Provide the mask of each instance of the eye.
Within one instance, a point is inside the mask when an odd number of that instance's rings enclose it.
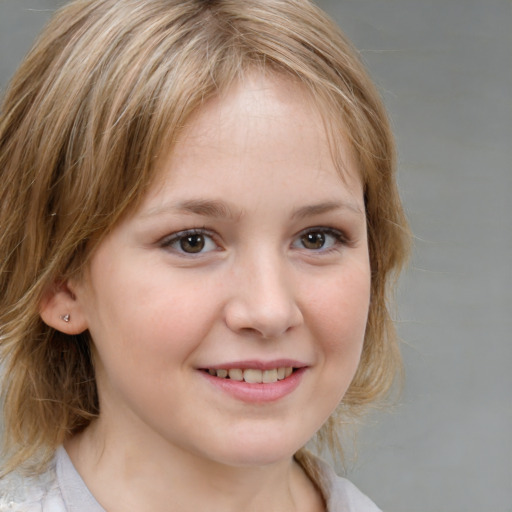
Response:
[[[298,238],[294,242],[291,246],[301,249],[306,249],[312,251],[328,251],[346,243],[346,238],[342,232],[331,228],[312,228],[299,234]]]
[[[164,239],[161,243],[162,248],[170,249],[178,253],[194,255],[213,251],[218,248],[211,235],[203,230],[188,230],[186,231],[178,232]]]

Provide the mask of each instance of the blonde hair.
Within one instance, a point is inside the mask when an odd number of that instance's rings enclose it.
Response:
[[[5,424],[6,472],[38,456],[44,464],[63,439],[84,429],[99,412],[89,334],[70,337],[42,323],[38,309],[44,293],[53,285],[81,273],[94,249],[120,218],[137,205],[154,178],[156,159],[170,145],[193,111],[250,70],[283,74],[303,84],[324,112],[335,159],[342,131],[350,140],[364,184],[372,275],[371,304],[361,364],[343,402],[343,410],[350,415],[358,414],[369,404],[386,395],[401,364],[388,302],[392,279],[407,258],[408,232],[396,186],[393,140],[381,100],[354,51],[334,23],[307,0],[76,0],[57,12],[13,78],[0,113],[0,328]],[[332,443],[337,420],[333,416],[320,433]]]

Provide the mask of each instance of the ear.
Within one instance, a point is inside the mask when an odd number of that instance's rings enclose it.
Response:
[[[50,287],[44,294],[39,307],[39,312],[43,322],[57,330],[66,334],[73,335],[79,334],[83,332],[88,328],[85,316],[79,303],[68,282],[56,283]]]

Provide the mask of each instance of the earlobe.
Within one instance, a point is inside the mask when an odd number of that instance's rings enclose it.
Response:
[[[45,292],[39,306],[39,312],[43,322],[57,330],[66,334],[73,335],[79,334],[87,330],[87,321],[77,298],[67,283],[56,283]]]

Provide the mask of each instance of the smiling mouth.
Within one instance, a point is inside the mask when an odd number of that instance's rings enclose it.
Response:
[[[241,369],[237,368],[229,369],[205,369],[204,371],[214,377],[248,383],[259,384],[274,383],[288,378],[296,369],[292,367],[281,367],[267,370],[253,369]]]

